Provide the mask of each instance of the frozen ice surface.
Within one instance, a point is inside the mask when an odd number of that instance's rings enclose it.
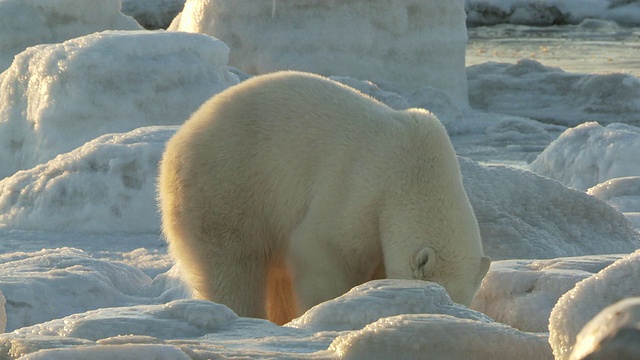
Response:
[[[567,188],[558,182],[526,171],[504,166],[484,166],[464,158],[459,158],[465,188],[478,220],[483,241],[484,252],[495,260],[504,259],[543,259],[559,257],[619,253],[629,253],[640,247],[640,236],[628,219],[604,202],[577,190]]]
[[[506,324],[523,331],[536,332],[548,332],[549,316],[559,298],[574,287],[576,283],[593,275],[625,255],[600,255],[565,258],[558,258],[546,260],[513,260],[493,261],[490,270],[483,280],[481,286],[470,307],[487,315],[498,322]]]
[[[320,304],[310,309],[302,316],[286,324],[286,326],[315,331],[333,331],[358,330],[382,318],[403,314],[443,314],[465,319],[471,319],[486,322],[493,322],[490,318],[480,313],[470,310],[466,307],[452,302],[446,291],[439,284],[414,280],[385,280],[371,281],[355,287],[345,294],[337,298]]]
[[[464,20],[466,16],[462,0],[441,0],[425,1],[401,0],[390,2],[376,2],[375,7],[367,0],[347,1],[288,0],[240,2],[236,0],[187,0],[183,11],[168,29],[209,34],[224,41],[231,49],[230,64],[250,74],[259,74],[285,69],[303,70],[328,75],[349,76],[374,82],[387,88],[411,93],[420,87],[429,86],[445,91],[456,106],[468,105],[466,78],[464,71],[467,36]]]
[[[635,360],[640,359],[640,298],[636,297],[622,300],[605,308],[584,327],[577,336],[576,343],[570,357],[571,360],[584,360],[591,359],[614,360],[620,359]]]
[[[63,248],[61,249],[46,249],[33,253],[14,253],[0,255],[0,285],[6,301],[6,331],[12,331],[21,327],[35,324],[72,314],[98,308],[140,303],[141,299],[135,295],[142,287],[150,283],[151,279],[138,269],[124,264],[91,258],[79,249]]]
[[[569,126],[574,126],[587,121],[597,121],[603,123],[619,122],[631,124],[640,124],[640,80],[632,75],[619,73],[607,74],[579,74],[566,72],[559,68],[545,66],[535,60],[523,59],[514,64],[506,63],[485,63],[467,67],[470,105],[474,108],[496,113],[508,114],[526,117],[540,121]],[[531,106],[521,106],[525,103]]]
[[[98,1],[68,0],[0,0],[0,73],[9,67],[15,55],[33,45],[62,42],[66,40],[104,30],[134,30],[142,28],[136,21],[120,12],[120,0],[102,0]]]
[[[568,359],[576,342],[577,335],[585,325],[606,307],[626,298],[640,296],[640,288],[637,281],[640,277],[640,251],[637,251],[617,261],[603,270],[579,283],[571,290],[562,296],[554,307],[550,317],[550,343],[557,360]]]
[[[636,1],[614,0],[484,0],[466,0],[465,5],[468,15],[467,23],[471,25],[490,25],[504,23],[544,26],[563,24],[575,24],[590,18],[611,20],[630,25],[640,25],[640,5]]]
[[[4,154],[0,159],[0,178],[10,175],[20,169],[27,169],[51,159],[57,155],[71,150],[105,133],[122,132],[148,125],[180,125],[203,102],[214,94],[239,81],[226,67],[229,48],[220,41],[205,35],[157,31],[132,31],[128,32],[102,32],[70,40],[60,44],[40,45],[28,49],[17,56],[12,66],[0,75],[0,150]]]
[[[614,178],[640,175],[640,159],[637,155],[640,151],[640,128],[630,125],[614,123],[604,127],[595,122],[588,122],[567,130],[544,150],[530,166],[531,170],[539,174],[558,180],[568,186],[584,191],[606,181]]]
[[[399,282],[394,285],[392,280],[384,280],[379,290],[385,287],[388,298],[378,297],[378,301],[382,301],[404,315],[381,318],[371,317],[371,324],[357,324],[358,330],[330,331],[308,328],[279,327],[265,320],[244,318],[238,318],[228,307],[210,302],[195,300],[177,300],[165,304],[125,306],[93,310],[42,323],[0,335],[1,355],[13,358],[23,355],[46,358],[45,355],[78,358],[96,351],[97,356],[114,356],[137,358],[138,352],[148,351],[152,354],[164,350],[169,354],[179,354],[176,349],[196,358],[235,356],[270,358],[308,358],[319,359],[364,358],[369,348],[368,358],[416,358],[428,349],[439,358],[462,359],[470,353],[476,354],[478,359],[489,359],[500,351],[525,359],[549,358],[551,351],[544,334],[526,333],[492,321],[484,316],[467,309],[463,317],[439,314],[410,314],[417,304],[403,301],[403,293],[413,298],[412,293],[436,290],[432,286],[413,282]],[[351,302],[360,304],[360,308],[353,308],[347,303],[337,303],[322,310],[325,319],[332,317],[339,319],[348,311],[366,312],[369,300],[376,300],[364,291],[353,291]],[[457,315],[463,314],[464,307],[458,306]],[[147,354],[140,354],[139,358],[146,359]],[[497,343],[505,345],[496,348]]]
[[[26,229],[42,231],[67,231],[89,233],[160,233],[160,220],[156,207],[156,185],[157,167],[167,141],[176,132],[176,127],[144,127],[122,134],[110,134],[99,137],[68,153],[62,154],[44,164],[17,173],[0,181],[0,228]],[[66,129],[68,138],[74,134],[73,129]]]

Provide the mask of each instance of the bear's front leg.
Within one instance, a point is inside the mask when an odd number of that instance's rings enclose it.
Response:
[[[347,292],[354,286],[367,280],[359,278],[359,272],[351,261],[357,259],[350,259],[352,255],[341,252],[339,248],[334,246],[334,242],[330,235],[316,229],[310,229],[304,226],[297,229],[290,243],[287,262],[291,271],[300,315],[312,307],[327,300],[333,299]]]

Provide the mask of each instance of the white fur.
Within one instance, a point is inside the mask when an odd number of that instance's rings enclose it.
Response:
[[[164,229],[173,255],[186,273],[189,282],[199,297],[228,305],[241,316],[276,318],[266,306],[286,306],[277,302],[290,301],[288,319],[323,301],[337,297],[355,286],[376,277],[431,280],[443,285],[455,301],[465,304],[470,302],[489,266],[489,259],[483,256],[478,225],[463,187],[457,158],[444,128],[432,113],[419,109],[396,111],[348,87],[315,75],[295,72],[281,72],[250,79],[219,94],[204,104],[169,142],[161,164],[159,187]],[[297,301],[267,288],[289,276]]]

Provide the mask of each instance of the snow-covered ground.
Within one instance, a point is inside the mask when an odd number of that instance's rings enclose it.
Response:
[[[411,358],[428,353],[436,359],[496,359],[581,359],[593,352],[611,359],[638,357],[640,298],[640,237],[640,162],[633,155],[640,149],[639,29],[619,24],[640,24],[639,2],[602,0],[542,1],[466,1],[469,22],[545,25],[544,13],[571,24],[544,28],[510,24],[470,28],[466,73],[470,107],[434,83],[404,90],[354,73],[328,73],[395,108],[426,107],[435,112],[447,127],[460,157],[464,183],[480,224],[485,252],[495,260],[470,308],[453,303],[439,285],[421,282],[383,280],[364,284],[281,327],[260,319],[239,318],[223,305],[193,299],[166,253],[155,198],[156,168],[165,144],[189,114],[207,98],[249,76],[227,65],[231,45],[202,34],[144,30],[119,11],[120,1],[38,0],[0,0],[0,303],[0,358],[47,359],[200,359],[221,357],[337,359]],[[149,28],[163,26],[184,1],[125,0],[122,9]],[[332,36],[311,39],[322,45],[336,44],[353,30],[331,22]],[[268,15],[281,14],[291,2],[264,0]],[[339,0],[299,0],[296,6],[335,7]],[[280,44],[296,36],[293,29],[279,28]],[[357,59],[364,65],[375,65],[371,54]],[[394,30],[394,21],[376,25],[379,29]]]

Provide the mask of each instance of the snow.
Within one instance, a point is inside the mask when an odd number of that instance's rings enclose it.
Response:
[[[488,323],[472,320],[460,319],[446,315],[422,314],[418,315],[402,315],[381,319],[356,332],[347,334],[335,340],[330,347],[341,359],[411,359],[428,354],[431,359],[468,359],[471,353],[475,359],[493,359],[497,358],[514,359],[548,359],[551,354],[546,338],[542,334],[523,333],[505,325]],[[500,346],[486,346],[486,344],[500,344]],[[451,335],[455,336],[455,341],[450,341]]]
[[[249,36],[240,40],[272,56],[242,60],[274,63],[278,60],[312,66],[343,62],[347,69],[325,73],[398,109],[416,106],[429,108],[445,123],[458,153],[465,186],[479,221],[485,252],[495,259],[470,308],[454,303],[438,284],[384,279],[360,285],[344,295],[318,305],[283,327],[263,320],[238,317],[224,305],[192,299],[178,268],[174,267],[161,234],[155,195],[156,168],[165,144],[188,115],[210,96],[251,76],[251,71],[226,66],[239,46],[234,39],[222,41],[203,34],[142,30],[125,12],[149,28],[165,27],[182,0],[123,0],[92,2],[75,0],[0,0],[0,158],[0,331],[0,359],[95,359],[308,358],[313,359],[416,358],[428,353],[434,358],[525,359],[580,359],[594,353],[620,359],[626,351],[638,351],[638,285],[640,257],[640,176],[635,159],[639,106],[638,29],[624,24],[640,24],[637,2],[610,0],[470,0],[465,3],[470,22],[515,22],[538,25],[566,21],[576,25],[537,27],[507,24],[471,28],[465,78],[460,47],[467,33],[447,22],[461,23],[461,2],[446,2],[430,24],[411,28],[409,0],[369,7],[372,2],[327,0],[267,1],[253,6],[232,2],[244,15],[227,21],[228,31]],[[467,81],[471,107],[445,87],[427,81],[423,69]],[[416,38],[433,26],[424,39],[433,42],[431,61],[416,63]],[[188,1],[185,10],[195,19],[216,14],[194,13],[203,2]],[[377,53],[405,54],[381,65]],[[256,39],[256,28],[278,24]],[[294,55],[278,58],[288,42]],[[173,23],[188,27],[184,17]]]
[[[532,332],[547,332],[551,312],[560,297],[570,290],[579,282],[592,276],[622,257],[624,255],[600,255],[549,259],[545,260],[514,260],[494,261],[470,307],[489,316],[496,321],[506,324],[523,331]]]
[[[467,87],[464,72],[464,55],[467,38],[464,22],[465,14],[462,0],[445,0],[423,1],[403,0],[379,3],[372,7],[367,0],[351,1],[320,1],[314,0],[239,2],[235,0],[187,0],[183,11],[171,25],[169,29],[209,34],[222,40],[231,47],[230,64],[249,74],[260,74],[283,69],[294,69],[329,75],[349,76],[369,80],[392,89],[411,92],[420,87],[429,86],[444,91],[457,106],[467,106]]]
[[[604,202],[579,191],[568,188],[557,182],[523,170],[502,166],[482,166],[468,159],[459,158],[465,187],[479,224],[485,253],[494,259],[538,259],[596,254],[619,253],[628,253],[640,247],[640,237],[634,227],[627,219]]]
[[[107,31],[80,37],[62,43],[34,46],[19,54],[10,68],[0,75],[0,147],[4,155],[0,160],[0,179],[22,169],[28,169],[74,149],[103,134],[128,131],[147,125],[179,124],[205,100],[225,88],[238,82],[238,78],[227,70],[228,47],[220,41],[203,35],[179,33],[138,31],[122,32]]]
[[[449,296],[443,288],[437,284],[411,280],[376,280],[355,287],[347,293],[333,300],[320,304],[309,310],[302,316],[290,322],[287,326],[315,331],[331,331],[358,330],[382,318],[405,314],[440,314],[452,316],[463,319],[470,319],[483,322],[493,322],[490,318],[483,314],[472,311],[464,306],[452,302]],[[359,311],[363,306],[367,306],[365,311]],[[401,308],[396,307],[399,302],[403,304]]]
[[[608,180],[620,177],[640,175],[640,160],[635,156],[640,150],[640,128],[624,124],[610,124],[604,127],[595,122],[588,122],[567,130],[557,139],[549,145],[530,166],[533,172],[559,180],[565,185],[584,191]]]
[[[636,228],[640,228],[640,177],[634,176],[625,176],[608,180],[593,187],[587,190],[587,193],[600,199],[606,202],[633,222]]]
[[[575,344],[578,333],[592,319],[606,307],[626,298],[640,296],[640,290],[637,279],[640,278],[640,250],[615,262],[594,276],[588,278],[579,283],[571,290],[562,296],[554,308],[549,319],[549,330],[550,334],[549,341],[556,359],[568,359]],[[583,348],[588,344],[582,343]],[[584,329],[588,332],[594,330]],[[611,321],[611,317],[605,320]]]

